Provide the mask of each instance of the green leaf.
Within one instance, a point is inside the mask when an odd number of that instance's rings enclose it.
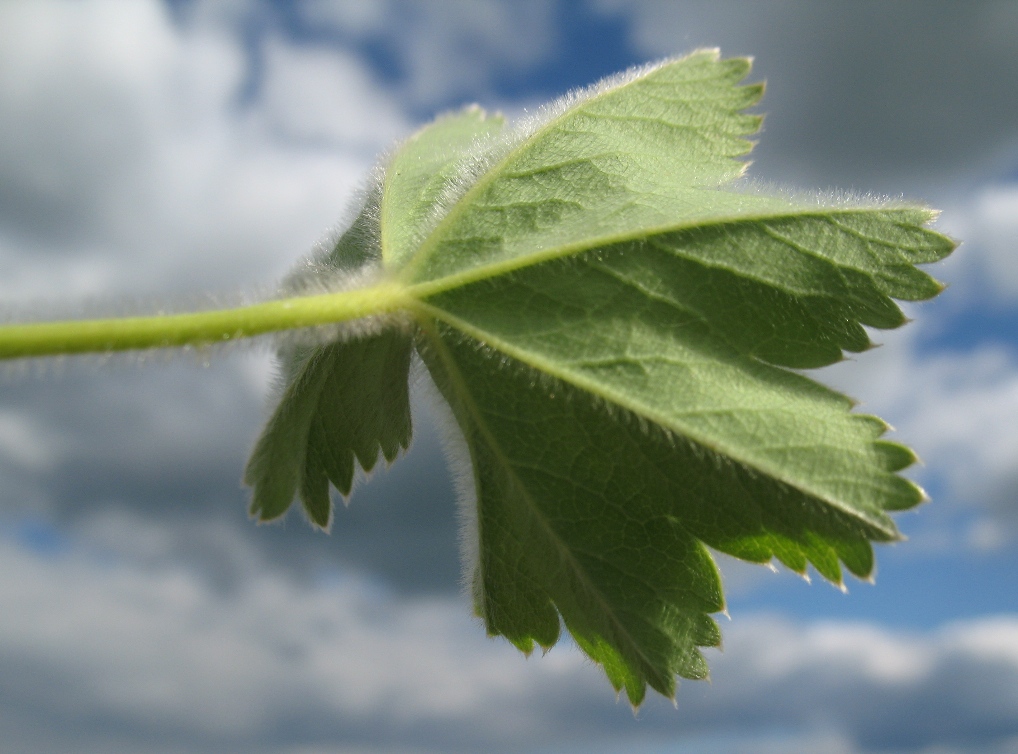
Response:
[[[263,431],[244,474],[244,482],[254,488],[249,513],[263,522],[281,517],[298,495],[311,523],[328,530],[331,520],[330,482],[344,497],[352,491],[356,460],[365,473],[372,471],[380,451],[388,463],[409,446],[411,437],[408,383],[412,342],[408,334],[392,329],[376,333],[344,332],[338,341],[318,346],[284,347],[279,353],[285,388],[275,412]],[[384,187],[376,186],[366,205],[328,254],[292,275],[288,286],[297,292],[317,287],[341,273],[369,270],[386,258],[399,257],[428,218],[435,198],[448,179],[450,167],[466,148],[503,127],[502,118],[487,118],[479,108],[446,117],[412,137],[390,161]]]
[[[380,206],[381,253],[387,265],[399,267],[412,257],[433,223],[439,219],[435,210],[450,182],[455,180],[457,164],[465,150],[489,143],[505,126],[502,116],[489,116],[478,107],[474,106],[454,115],[446,115],[408,140],[395,155],[387,167]]]
[[[942,286],[916,267],[948,255],[954,243],[927,227],[935,213],[917,205],[831,200],[764,192],[739,180],[761,117],[743,112],[758,101],[763,86],[739,84],[750,70],[747,60],[721,60],[715,50],[701,52],[632,71],[565,98],[511,129],[475,108],[439,120],[410,139],[385,164],[361,214],[333,252],[296,277],[295,289],[313,288],[310,279],[363,275],[384,291],[386,315],[325,345],[290,349],[284,397],[256,448],[245,479],[254,487],[253,516],[280,517],[297,494],[315,524],[329,523],[328,482],[347,495],[356,460],[369,471],[379,452],[389,461],[410,442],[407,379],[412,349],[416,349],[461,428],[473,470],[477,557],[471,568],[475,608],[491,634],[504,636],[525,652],[557,642],[561,623],[635,705],[644,698],[646,685],[673,698],[676,677],[704,678],[708,671],[700,649],[721,643],[712,614],[724,609],[723,587],[708,547],[760,564],[775,559],[803,574],[808,566],[840,586],[843,568],[863,579],[873,572],[872,544],[900,538],[889,513],[914,507],[923,491],[898,473],[916,459],[906,447],[881,439],[887,427],[880,419],[852,412],[852,401],[795,370],[825,366],[871,346],[865,327],[893,328],[906,321],[894,300],[923,300],[938,294]]]
[[[349,495],[353,485],[355,457],[363,471],[371,471],[380,453],[389,462],[410,445],[411,433],[408,382],[412,339],[399,330],[388,330],[381,333],[313,348],[299,347],[283,357],[289,364],[287,387],[254,450],[244,475],[245,483],[255,488],[249,513],[263,521],[280,517],[289,507],[298,493],[307,516],[316,525],[327,530],[331,520],[330,483],[344,495]]]

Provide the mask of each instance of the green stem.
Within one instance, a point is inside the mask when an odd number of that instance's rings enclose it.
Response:
[[[82,353],[105,353],[124,350],[209,345],[278,331],[339,323],[403,308],[409,304],[405,286],[384,282],[373,287],[337,293],[295,297],[228,309],[178,314],[4,325],[0,327],[0,359]]]

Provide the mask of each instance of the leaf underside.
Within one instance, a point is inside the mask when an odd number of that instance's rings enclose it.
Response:
[[[875,417],[852,413],[852,401],[793,370],[821,367],[871,347],[865,327],[894,328],[906,321],[894,300],[923,300],[938,294],[942,286],[915,266],[944,258],[954,243],[927,227],[935,213],[919,206],[856,202],[831,203],[752,190],[739,181],[760,117],[743,112],[761,97],[762,85],[741,85],[750,63],[704,51],[624,74],[569,97],[513,129],[475,107],[442,118],[407,141],[388,161],[377,190],[349,231],[316,269],[339,271],[371,267],[406,291],[409,321],[282,353],[287,382],[279,405],[258,443],[244,478],[254,489],[251,514],[263,520],[280,517],[298,496],[312,522],[326,528],[331,518],[330,484],[348,496],[357,464],[368,472],[380,454],[389,462],[410,443],[408,374],[415,349],[451,408],[469,448],[475,483],[477,562],[471,563],[475,608],[491,634],[503,635],[525,652],[555,644],[563,622],[579,646],[604,668],[613,686],[639,705],[647,685],[673,698],[676,677],[706,678],[702,648],[721,643],[712,614],[725,609],[720,579],[708,547],[759,564],[775,559],[801,574],[809,566],[839,585],[843,568],[863,579],[873,572],[872,544],[900,538],[889,512],[911,508],[923,500],[921,489],[897,473],[916,460],[910,449],[880,438],[888,427]]]

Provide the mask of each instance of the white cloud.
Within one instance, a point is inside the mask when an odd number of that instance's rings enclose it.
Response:
[[[384,2],[365,3],[354,0],[307,0],[300,5],[300,11],[305,20],[318,27],[337,29],[361,37],[377,34],[383,30],[392,11],[390,3]]]
[[[384,39],[391,44],[390,52],[400,61],[405,81],[405,94],[418,104],[430,108],[451,98],[474,98],[491,93],[494,77],[525,71],[552,56],[555,42],[553,20],[556,4],[538,0],[447,0],[438,4],[419,0],[390,0],[384,3],[371,4],[371,12],[363,8],[369,4],[354,2],[310,2],[301,7],[307,21],[327,28],[331,27],[361,39]]]
[[[790,626],[773,629],[787,631],[789,635],[769,637],[768,648],[744,659],[751,663],[762,680],[775,680],[793,675],[820,665],[825,665],[833,671],[860,675],[877,684],[914,684],[927,676],[935,654],[929,647],[889,635],[885,629],[867,624],[851,625],[830,623],[816,625],[804,632]],[[758,624],[754,630],[762,630]]]
[[[259,98],[261,111],[270,129],[279,131],[288,138],[363,148],[373,157],[380,143],[387,144],[408,133],[410,128],[393,97],[353,54],[338,50],[290,45],[278,39],[270,39],[265,46],[265,75]]]
[[[0,150],[7,191],[41,201],[53,208],[65,209],[84,198],[92,199],[117,180],[124,180],[138,154],[151,147],[146,142],[155,103],[144,95],[173,55],[174,41],[159,7],[150,3],[124,4],[13,3],[2,6],[0,28],[0,92],[4,137]]]
[[[962,356],[945,355],[922,359],[915,372],[926,385],[921,400],[912,404],[908,427],[929,463],[950,464],[959,494],[968,496],[979,493],[985,481],[1000,478],[1018,465],[1018,397],[1018,358],[1007,349],[990,346]]]
[[[1018,536],[1018,481],[1014,472],[1018,464],[1018,353],[1006,346],[990,344],[966,351],[930,352],[917,345],[922,327],[936,328],[937,322],[927,322],[920,312],[919,321],[899,331],[877,333],[874,338],[883,343],[882,347],[818,372],[816,377],[863,401],[858,410],[883,416],[897,429],[890,437],[916,449],[924,464],[913,471],[918,477],[940,480],[944,485],[934,507],[938,511],[946,504],[953,514],[966,511],[984,516],[969,529],[958,529],[955,519],[948,515],[936,516],[947,546],[966,544],[983,550],[1003,546]]]
[[[701,725],[722,724],[727,714],[730,726],[747,732],[758,729],[831,731],[852,741],[852,750],[939,751],[1004,751],[1013,744],[1018,717],[1018,616],[1003,615],[948,624],[930,632],[888,629],[864,623],[818,622],[805,625],[774,617],[735,618],[727,631],[725,652],[714,664],[714,682],[689,702]],[[980,730],[996,732],[981,736]]]
[[[0,454],[6,459],[12,460],[17,464],[32,470],[44,470],[51,466],[54,460],[46,434],[38,427],[33,417],[21,412],[0,409]]]
[[[1018,301],[1018,182],[991,184],[980,188],[970,197],[954,202],[952,207],[944,213],[944,227],[954,236],[963,240],[963,244],[949,268],[953,278],[957,279],[958,292],[951,292],[984,304],[991,303],[1006,304]]]
[[[343,581],[312,588],[262,570],[231,593],[219,593],[186,568],[139,569],[120,559],[110,565],[80,552],[53,560],[41,559],[2,541],[0,563],[6,577],[0,582],[0,644],[16,666],[34,669],[16,678],[5,672],[7,693],[43,701],[56,723],[80,715],[106,717],[177,735],[255,741],[294,720],[305,724],[323,714],[336,721],[331,729],[353,728],[381,717],[398,730],[424,721],[464,723],[476,715],[487,718],[507,698],[526,708],[525,694],[541,679],[578,681],[592,672],[572,649],[559,649],[540,661],[526,662],[506,645],[488,642],[459,600],[436,599],[397,603],[365,584]]]
[[[239,50],[231,40],[194,34],[182,35],[173,27],[162,6],[155,3],[48,3],[3,5],[3,80],[0,90],[5,138],[2,149],[6,188],[15,196],[5,196],[5,225],[20,227],[20,237],[40,236],[42,241],[110,241],[133,220],[143,221],[164,198],[175,199],[158,175],[164,148],[173,151],[180,141],[215,137],[216,108],[232,92],[244,69]]]
[[[842,741],[844,751],[919,750],[941,738],[946,751],[977,751],[1018,734],[1018,616],[1004,615],[960,622],[927,632],[892,630],[865,623],[795,623],[773,617],[738,616],[726,628],[725,652],[712,654],[713,684],[683,683],[677,712],[661,699],[651,700],[636,721],[615,702],[603,676],[567,644],[527,661],[505,642],[487,640],[461,598],[399,600],[367,582],[345,579],[309,584],[292,581],[263,568],[232,590],[217,590],[186,566],[143,566],[131,556],[99,557],[79,545],[57,557],[41,557],[0,539],[0,642],[3,697],[30,705],[39,725],[55,737],[87,718],[107,721],[102,733],[80,729],[82,751],[109,735],[120,735],[137,747],[187,741],[191,751],[287,751],[281,740],[324,750],[361,741],[364,750],[533,750],[556,741],[589,751],[616,750],[623,740],[630,750],[651,751],[698,739],[733,752],[760,750],[730,742],[787,739]],[[5,721],[23,736],[39,736],[24,751],[48,749],[46,734]],[[968,699],[973,683],[986,689],[989,697]],[[993,733],[980,737],[979,725]]]
[[[175,23],[164,6],[154,1],[125,4],[97,0],[87,3],[43,2],[0,6],[0,157],[0,262],[3,272],[0,294],[7,303],[100,296],[243,288],[272,283],[346,213],[354,189],[363,181],[376,153],[409,128],[393,95],[377,85],[362,62],[341,50],[302,52],[275,41],[267,46],[264,87],[246,102],[242,96],[250,71],[240,29],[196,13],[191,23]]]

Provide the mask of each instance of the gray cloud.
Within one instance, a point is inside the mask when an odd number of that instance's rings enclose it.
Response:
[[[953,200],[945,208],[943,225],[946,231],[963,240],[964,244],[949,265],[942,267],[941,273],[952,285],[952,296],[959,304],[977,301],[1002,308],[1012,306],[1018,299],[1018,233],[1018,182],[1008,180],[990,183]]]
[[[270,85],[264,97],[245,103],[242,97],[248,63],[238,31],[174,24],[164,6],[154,2],[132,4],[130,13],[107,4],[8,4],[0,8],[0,126],[7,136],[0,145],[0,261],[7,270],[0,285],[6,301],[30,302],[39,299],[176,294],[204,289],[229,291],[273,282],[341,216],[377,152],[409,128],[389,91],[375,85],[365,65],[338,52],[331,55],[298,54],[288,45],[276,43],[262,70]],[[343,143],[310,141],[286,126],[287,111],[339,124]],[[303,87],[293,85],[294,76],[307,79]]]
[[[860,409],[883,417],[895,427],[893,438],[914,448],[925,462],[909,472],[924,484],[938,487],[936,504],[923,511],[922,519],[912,525],[951,548],[999,549],[1018,541],[1018,511],[1014,470],[1018,462],[1018,424],[1007,419],[1018,414],[1018,354],[1012,345],[986,344],[960,351],[924,351],[916,342],[938,323],[919,317],[919,321],[899,331],[882,332],[877,339],[883,347],[816,372],[815,377],[852,396],[865,399]]]
[[[689,706],[705,714],[700,724],[723,726],[787,725],[792,728],[835,728],[865,751],[913,751],[936,747],[961,751],[996,746],[1015,737],[1018,655],[1014,654],[1014,617],[1005,616],[944,627],[932,635],[897,633],[864,624],[820,623],[801,628],[777,619],[733,623],[724,659],[715,665],[714,684]],[[986,650],[993,645],[1001,654]]]
[[[1012,169],[1018,159],[1018,102],[1012,95],[1018,84],[1018,7],[1009,2],[893,2],[814,3],[803,0],[763,3],[726,1],[670,3],[599,0],[593,6],[631,20],[633,44],[648,56],[673,55],[697,46],[720,46],[726,55],[755,55],[755,76],[768,79],[768,91],[761,110],[769,113],[753,172],[766,179],[880,192],[919,191],[928,195],[947,180]],[[1002,166],[999,161],[1007,156],[1011,164]]]
[[[246,517],[247,492],[240,487],[241,472],[264,415],[264,386],[244,374],[245,359],[222,359],[203,369],[181,359],[144,368],[128,365],[91,369],[87,366],[69,366],[61,376],[9,384],[0,400],[0,419],[7,415],[7,441],[15,450],[4,455],[5,485],[0,504],[7,517],[43,515],[56,526],[67,527],[113,553],[142,554],[155,565],[182,561],[225,586],[242,583],[253,563],[236,556],[229,543],[236,540],[257,548],[259,565],[309,577],[339,567],[374,573],[398,590],[457,591],[459,575],[455,496],[447,474],[433,417],[425,404],[418,402],[415,442],[410,453],[390,469],[376,472],[370,484],[359,484],[348,507],[339,506],[331,536],[313,531],[294,510],[284,524],[255,527]],[[4,421],[0,421],[0,443],[4,441]],[[146,530],[151,538],[135,541]]]
[[[713,683],[683,683],[675,710],[661,698],[651,698],[636,718],[615,699],[603,676],[567,644],[527,661],[505,642],[486,640],[459,598],[394,600],[367,582],[348,577],[311,586],[262,569],[226,596],[178,564],[152,569],[127,559],[111,564],[76,546],[60,555],[41,557],[0,538],[0,598],[7,609],[0,615],[0,694],[5,742],[23,740],[21,751],[55,750],[54,743],[74,730],[82,752],[119,740],[122,750],[150,750],[149,742],[195,751],[287,751],[362,747],[374,751],[576,751],[656,750],[689,744],[747,753],[791,737],[806,752],[810,741],[840,741],[844,752],[918,751],[971,752],[1005,751],[1018,735],[1018,618],[1006,615],[957,623],[932,632],[900,632],[862,623],[795,624],[778,618],[738,616],[727,626],[725,652],[712,654]]]

